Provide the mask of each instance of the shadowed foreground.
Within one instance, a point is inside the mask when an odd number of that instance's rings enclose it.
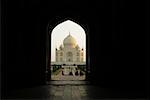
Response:
[[[106,99],[113,99],[117,98],[122,99],[132,99],[141,98],[140,100],[143,98],[139,92],[139,95],[137,96],[138,91],[136,91],[136,95],[133,94],[133,91],[130,93],[123,92],[115,89],[116,90],[111,89],[103,88],[96,86],[86,84],[85,85],[83,81],[73,82],[74,81],[63,81],[63,83],[61,83],[61,81],[55,81],[51,83],[51,84],[43,86],[40,86],[32,88],[27,88],[10,92],[7,97],[9,99],[39,99],[60,100],[89,100]],[[58,84],[56,84],[57,82]],[[61,84],[59,84],[60,82]],[[76,84],[73,84],[74,83]]]

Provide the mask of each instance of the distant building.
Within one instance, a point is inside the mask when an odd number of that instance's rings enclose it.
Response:
[[[63,42],[62,46],[61,44],[58,50],[56,47],[56,52],[55,52],[56,54],[56,58],[55,62],[51,62],[51,64],[52,66],[57,65],[58,65],[67,70],[67,69],[71,69],[74,70],[77,66],[81,65],[84,66],[87,64],[83,61],[84,57],[84,52],[83,47],[81,50],[80,48],[76,42],[75,38],[73,37],[69,34],[63,41]],[[67,75],[68,70],[66,73]]]

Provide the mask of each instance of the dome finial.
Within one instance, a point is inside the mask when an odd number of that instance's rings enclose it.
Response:
[[[69,32],[69,37],[70,35],[70,30]]]

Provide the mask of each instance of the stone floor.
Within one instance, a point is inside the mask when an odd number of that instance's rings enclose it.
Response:
[[[98,86],[95,86],[87,84],[80,84],[83,82],[79,82],[75,84],[67,84],[70,82],[64,81],[64,84],[50,84],[48,85],[35,87],[31,88],[27,88],[19,90],[16,90],[9,93],[7,97],[9,99],[19,99],[17,100],[24,99],[29,99],[34,100],[32,99],[41,100],[99,100],[103,99],[107,100],[114,99],[114,100],[119,99],[117,100],[123,99],[121,100],[129,99],[133,99],[140,98],[137,100],[147,100],[145,99],[141,99],[143,98],[139,93],[138,97],[137,94],[135,95],[131,93],[133,92],[129,93],[121,92],[121,91],[114,89],[116,90],[106,88],[102,88]],[[58,82],[53,82],[56,83]]]

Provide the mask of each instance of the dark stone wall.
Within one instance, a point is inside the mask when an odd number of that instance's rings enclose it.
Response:
[[[88,52],[90,60],[90,67],[91,71],[88,78],[91,82],[91,84],[97,85],[102,87],[113,88],[119,89],[125,91],[138,91],[145,95],[147,84],[147,65],[148,67],[147,58],[147,41],[145,27],[141,27],[146,25],[144,19],[146,15],[141,17],[139,14],[144,14],[145,8],[140,7],[134,3],[130,2],[113,0],[109,2],[105,0],[101,0],[98,2],[93,2],[85,1],[87,2],[75,1],[64,1],[38,0],[3,0],[2,3],[2,26],[2,48],[2,86],[3,94],[6,95],[9,90],[20,88],[30,87],[45,84],[46,79],[45,74],[47,64],[48,60],[48,54],[50,44],[48,43],[47,26],[50,22],[50,30],[65,19],[71,19],[87,29],[86,31],[89,44],[88,47]],[[139,4],[141,2],[135,2]]]

